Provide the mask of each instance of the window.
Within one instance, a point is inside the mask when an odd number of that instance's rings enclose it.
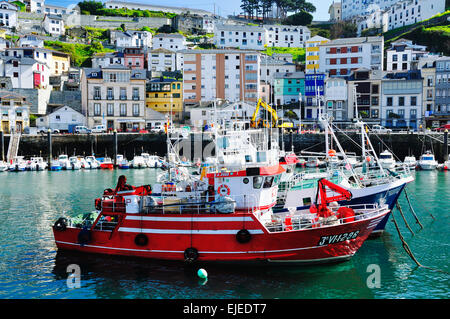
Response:
[[[114,105],[112,103],[108,103],[107,106],[107,115],[110,116],[114,116]]]
[[[387,106],[392,106],[393,104],[393,98],[391,97],[387,97]]]
[[[99,103],[95,103],[94,106],[94,116],[100,116],[101,114],[101,105]]]
[[[266,176],[265,179],[264,183],[263,188],[270,188],[272,185],[272,181],[273,183],[274,177],[272,176]]]
[[[139,104],[133,104],[133,116],[139,116]]]
[[[127,105],[125,103],[121,103],[120,106],[120,116],[127,116]]]
[[[415,96],[411,96],[411,98],[410,102],[411,106],[416,106],[417,104],[417,97]]]
[[[405,104],[405,97],[399,97],[398,104],[400,106],[404,106]]]
[[[260,176],[256,176],[254,177],[253,178],[253,188],[256,189],[260,189],[263,183],[264,179],[264,178]]]
[[[114,99],[113,90],[113,88],[112,87],[108,87],[107,90],[107,99],[110,100]]]

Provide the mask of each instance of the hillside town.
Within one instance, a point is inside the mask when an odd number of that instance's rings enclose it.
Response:
[[[450,66],[448,29],[440,46],[410,38],[418,24],[424,30],[449,27],[450,14],[448,0],[361,1],[342,0],[329,6],[329,21],[312,21],[284,24],[295,19],[279,19],[291,12],[309,15],[306,9],[279,8],[273,1],[261,11],[246,8],[244,0],[242,14],[226,17],[206,10],[117,1],[84,1],[66,8],[49,4],[42,0],[20,1],[0,1],[0,94],[2,113],[0,130],[5,134],[16,132],[28,134],[51,131],[56,133],[99,132],[135,132],[162,131],[169,117],[175,125],[187,125],[200,130],[210,124],[212,108],[216,107],[225,118],[251,121],[260,100],[272,106],[279,118],[296,130],[314,130],[318,128],[319,109],[324,108],[337,126],[344,128],[351,126],[355,118],[362,117],[367,123],[395,131],[435,129],[450,123]]]

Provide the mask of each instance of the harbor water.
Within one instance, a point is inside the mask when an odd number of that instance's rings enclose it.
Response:
[[[420,228],[411,214],[405,196],[401,196],[400,203],[414,235],[408,230],[399,212],[394,209],[394,215],[403,236],[417,260],[423,265],[431,268],[418,267],[404,249],[391,218],[382,237],[367,240],[351,260],[337,264],[314,266],[234,266],[209,264],[190,267],[178,262],[173,262],[64,252],[56,250],[51,225],[64,213],[69,216],[94,210],[94,199],[100,196],[105,188],[114,188],[119,175],[125,174],[129,183],[134,185],[151,184],[161,170],[151,169],[137,170],[83,170],[79,171],[0,173],[0,299],[127,299],[138,298],[161,299],[274,299],[312,299],[339,298],[389,299],[393,298],[412,299],[446,299],[450,297],[450,237],[449,233],[450,203],[450,172],[430,171],[414,171],[415,181],[406,187],[414,209],[424,228]],[[78,265],[80,272],[79,285],[74,287],[68,284],[68,265]],[[197,275],[198,268],[205,268],[208,274],[207,279],[200,279]]]

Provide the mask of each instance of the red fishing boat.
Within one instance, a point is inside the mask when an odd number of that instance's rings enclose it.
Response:
[[[378,223],[389,211],[388,206],[360,205],[352,207],[338,207],[336,201],[351,198],[351,193],[324,179],[319,181],[319,192],[315,204],[310,210],[273,214],[271,208],[276,202],[277,181],[284,170],[279,165],[274,167],[257,167],[236,172],[208,173],[206,188],[196,181],[185,188],[177,184],[165,183],[153,189],[148,185],[134,187],[127,185],[122,177],[115,190],[108,189],[95,201],[96,213],[85,214],[82,218],[60,218],[54,223],[53,232],[58,249],[75,250],[90,253],[108,254],[183,261],[309,263],[335,262],[347,259],[354,255]],[[241,195],[234,195],[235,187],[238,183],[243,189]]]

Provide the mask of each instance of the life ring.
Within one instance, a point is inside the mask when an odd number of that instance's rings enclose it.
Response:
[[[134,240],[134,241],[137,246],[146,246],[148,243],[148,237],[144,234],[141,233],[137,235],[136,236]]]
[[[196,248],[190,247],[191,248],[187,248],[184,252],[184,257],[186,262],[193,262],[197,260],[199,256],[198,251]]]
[[[223,184],[218,187],[218,192],[219,196],[231,195],[230,194],[230,189],[228,185],[224,184]]]
[[[77,239],[78,237],[78,243],[82,246],[89,243],[91,240],[91,233],[89,229],[85,228],[83,228],[79,233]]]
[[[236,234],[236,240],[240,243],[242,244],[247,243],[251,240],[251,236],[250,232],[246,229],[240,229]]]
[[[336,156],[336,151],[334,149],[330,149],[328,152],[328,155],[331,157]]]
[[[67,219],[63,217],[61,217],[55,222],[54,227],[54,229],[58,231],[65,231],[67,227],[68,223]]]

